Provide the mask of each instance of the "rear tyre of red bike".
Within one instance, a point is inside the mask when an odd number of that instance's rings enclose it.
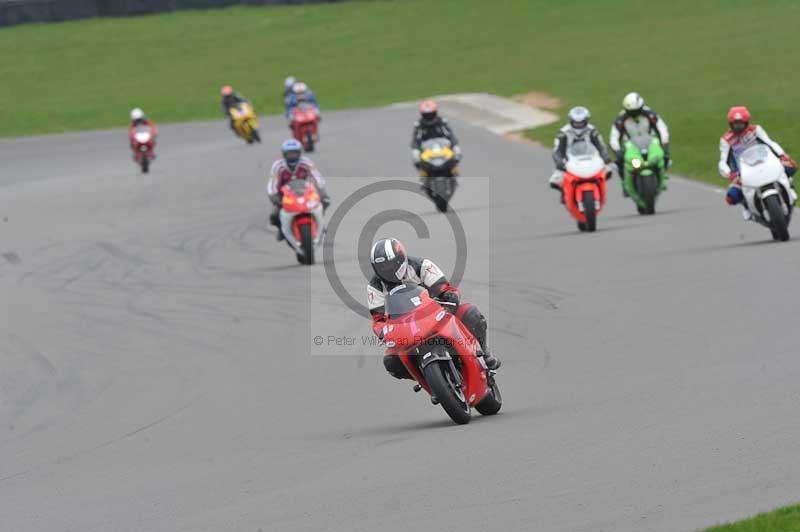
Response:
[[[502,397],[498,386],[493,375],[492,374],[489,378],[490,391],[485,398],[475,405],[476,410],[483,415],[494,415],[498,413],[502,406]]]
[[[435,361],[425,367],[423,373],[433,395],[451,419],[458,424],[468,424],[471,418],[471,409],[465,397],[462,389],[456,384],[457,380],[452,374],[452,367],[448,361]]]

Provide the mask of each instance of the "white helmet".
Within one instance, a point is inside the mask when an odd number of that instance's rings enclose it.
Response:
[[[141,120],[144,119],[145,115],[142,109],[139,108],[135,108],[131,110],[130,115],[131,121]]]
[[[569,110],[568,117],[570,125],[575,133],[579,134],[583,132],[588,126],[591,115],[588,109],[582,106],[577,106]]]
[[[640,111],[644,105],[644,101],[640,94],[633,92],[629,92],[623,99],[622,103],[623,107],[626,111],[631,112]]]
[[[297,80],[296,79],[296,78],[292,76],[289,76],[285,79],[284,84],[284,89],[288,91],[288,90],[292,89]]]
[[[308,88],[305,82],[297,82],[293,85],[292,90],[294,94],[301,94],[307,92]]]

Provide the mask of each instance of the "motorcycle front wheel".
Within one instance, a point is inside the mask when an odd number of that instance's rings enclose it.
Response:
[[[310,224],[306,223],[300,226],[301,246],[304,256],[304,264],[309,265],[313,265],[315,261],[314,254],[314,243]]]
[[[458,385],[456,377],[452,375],[452,366],[446,361],[434,361],[424,368],[423,373],[433,395],[451,419],[458,424],[468,424],[471,418],[471,409],[464,395],[463,389]]]
[[[593,192],[588,190],[583,193],[582,203],[584,208],[584,215],[586,219],[585,226],[587,232],[594,232],[596,229],[596,221],[595,198]]]

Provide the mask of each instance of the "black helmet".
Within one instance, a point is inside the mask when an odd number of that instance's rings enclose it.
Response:
[[[408,260],[405,248],[402,243],[395,239],[379,239],[372,247],[370,255],[370,262],[377,276],[383,280],[390,283],[397,283],[401,282],[405,276],[408,265]]]

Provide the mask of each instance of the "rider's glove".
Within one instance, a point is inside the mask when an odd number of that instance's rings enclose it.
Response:
[[[412,158],[415,164],[418,164],[420,160],[421,153],[419,149],[412,149]]]
[[[330,205],[330,199],[327,197],[323,197],[322,196],[321,201],[323,208],[323,212],[327,210]]]
[[[273,196],[269,196],[269,198],[272,204],[276,206],[280,206],[282,203],[282,199],[280,194],[277,194]]]
[[[453,290],[448,290],[439,295],[438,299],[447,302],[451,303],[458,306],[460,302],[460,298],[458,293]]]
[[[606,178],[607,180],[612,178],[616,169],[616,165],[612,163],[608,162],[610,163],[606,163]]]
[[[780,158],[784,166],[786,166],[792,168],[797,168],[798,166],[796,162],[787,155],[789,154],[785,154],[780,157]]]
[[[733,171],[728,175],[728,179],[732,186],[733,185],[741,185],[741,181],[739,172]]]
[[[454,146],[453,151],[454,157],[456,161],[460,161],[461,159],[462,153],[461,149],[459,145],[455,145],[457,146]]]

